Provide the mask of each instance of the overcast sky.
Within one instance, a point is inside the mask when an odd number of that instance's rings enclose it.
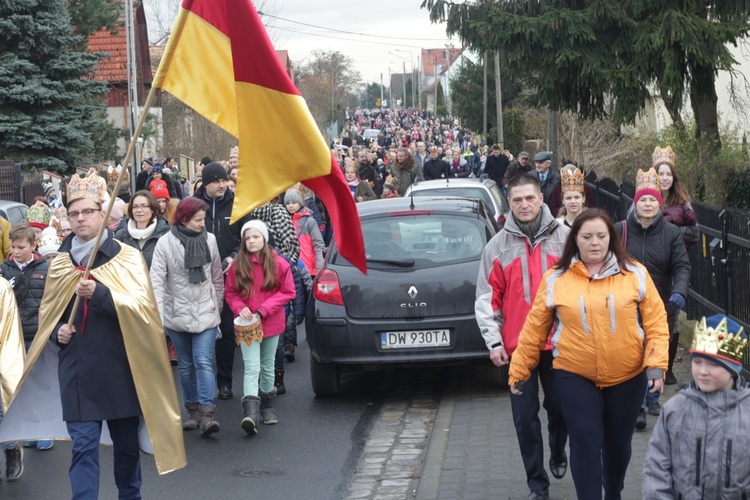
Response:
[[[416,68],[421,48],[443,48],[447,43],[459,48],[460,43],[457,39],[449,40],[446,35],[444,25],[431,24],[428,11],[420,8],[422,0],[375,0],[371,1],[321,0],[255,0],[258,9],[277,17],[265,18],[264,22],[273,26],[269,32],[276,48],[288,50],[292,61],[309,59],[313,50],[336,50],[350,57],[365,82],[379,82],[381,72],[387,86],[389,66],[394,73],[401,73],[404,60],[409,73],[412,60]],[[179,0],[144,0],[152,42],[159,37],[157,24],[153,16],[167,17],[171,6],[179,5]],[[324,28],[346,31],[351,33],[333,32]]]

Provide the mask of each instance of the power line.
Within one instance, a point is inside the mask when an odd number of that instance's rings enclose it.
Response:
[[[387,39],[411,41],[449,41],[451,40],[446,38],[440,39],[436,39],[420,37],[405,37],[393,36],[355,32],[348,31],[316,25],[288,19],[259,11],[258,14],[262,16],[267,16],[279,20],[310,27],[339,33],[360,36],[371,37],[381,39]],[[276,29],[284,29],[280,28],[276,27]],[[285,29],[289,30],[291,29],[287,28]]]
[[[315,36],[339,40],[356,42],[357,43],[362,43],[373,44],[382,46],[405,47],[419,49],[423,48],[421,46],[411,45],[399,43],[400,44],[356,39],[340,37],[318,33],[309,32],[287,28],[274,27],[274,29],[311,36]]]

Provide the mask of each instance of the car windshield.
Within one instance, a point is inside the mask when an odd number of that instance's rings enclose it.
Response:
[[[488,234],[484,222],[476,218],[439,214],[413,216],[405,215],[367,219],[362,221],[362,229],[368,266],[374,268],[419,269],[479,259]],[[332,263],[342,265],[351,265],[336,252],[332,257]]]
[[[413,190],[414,196],[450,196],[463,197],[473,199],[480,199],[484,201],[488,209],[493,217],[495,214],[495,205],[492,200],[490,193],[485,189],[478,187],[454,187],[447,185],[443,187],[424,189]]]

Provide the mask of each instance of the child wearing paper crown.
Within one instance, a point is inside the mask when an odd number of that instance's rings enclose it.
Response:
[[[723,315],[717,315],[702,319],[696,327],[690,352],[693,382],[684,388],[665,404],[650,440],[643,472],[643,499],[745,499],[750,491],[750,428],[750,388],[741,373],[743,360],[748,344],[747,336],[740,325]]]

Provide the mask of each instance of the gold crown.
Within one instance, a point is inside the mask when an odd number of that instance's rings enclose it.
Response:
[[[707,327],[705,317],[703,317],[699,323],[695,327],[691,350],[721,356],[732,360],[741,364],[748,346],[748,340],[741,326],[737,333],[729,333],[727,319],[725,316],[715,328]]]
[[[661,148],[657,146],[654,151],[652,155],[652,166],[658,168],[659,165],[666,163],[673,167],[675,163],[675,156],[673,151],[671,147]]]
[[[229,158],[238,158],[239,154],[239,147],[237,146],[230,148],[230,153]]]
[[[68,193],[67,200],[68,205],[79,199],[86,198],[90,199],[96,203],[101,205],[104,198],[104,185],[98,173],[94,171],[90,171],[83,179],[77,174],[73,175],[67,185],[67,189]]]
[[[109,165],[107,168],[108,185],[114,185],[117,181],[119,174],[122,169],[122,165],[118,165],[116,168]],[[126,169],[123,179],[122,185],[126,185],[129,184],[130,180],[129,170]]]
[[[561,189],[562,193],[574,191],[583,193],[585,182],[583,173],[577,168],[572,172],[566,168],[561,172]]]
[[[660,191],[659,177],[656,171],[652,168],[647,171],[638,170],[636,178],[636,192],[648,188]]]

